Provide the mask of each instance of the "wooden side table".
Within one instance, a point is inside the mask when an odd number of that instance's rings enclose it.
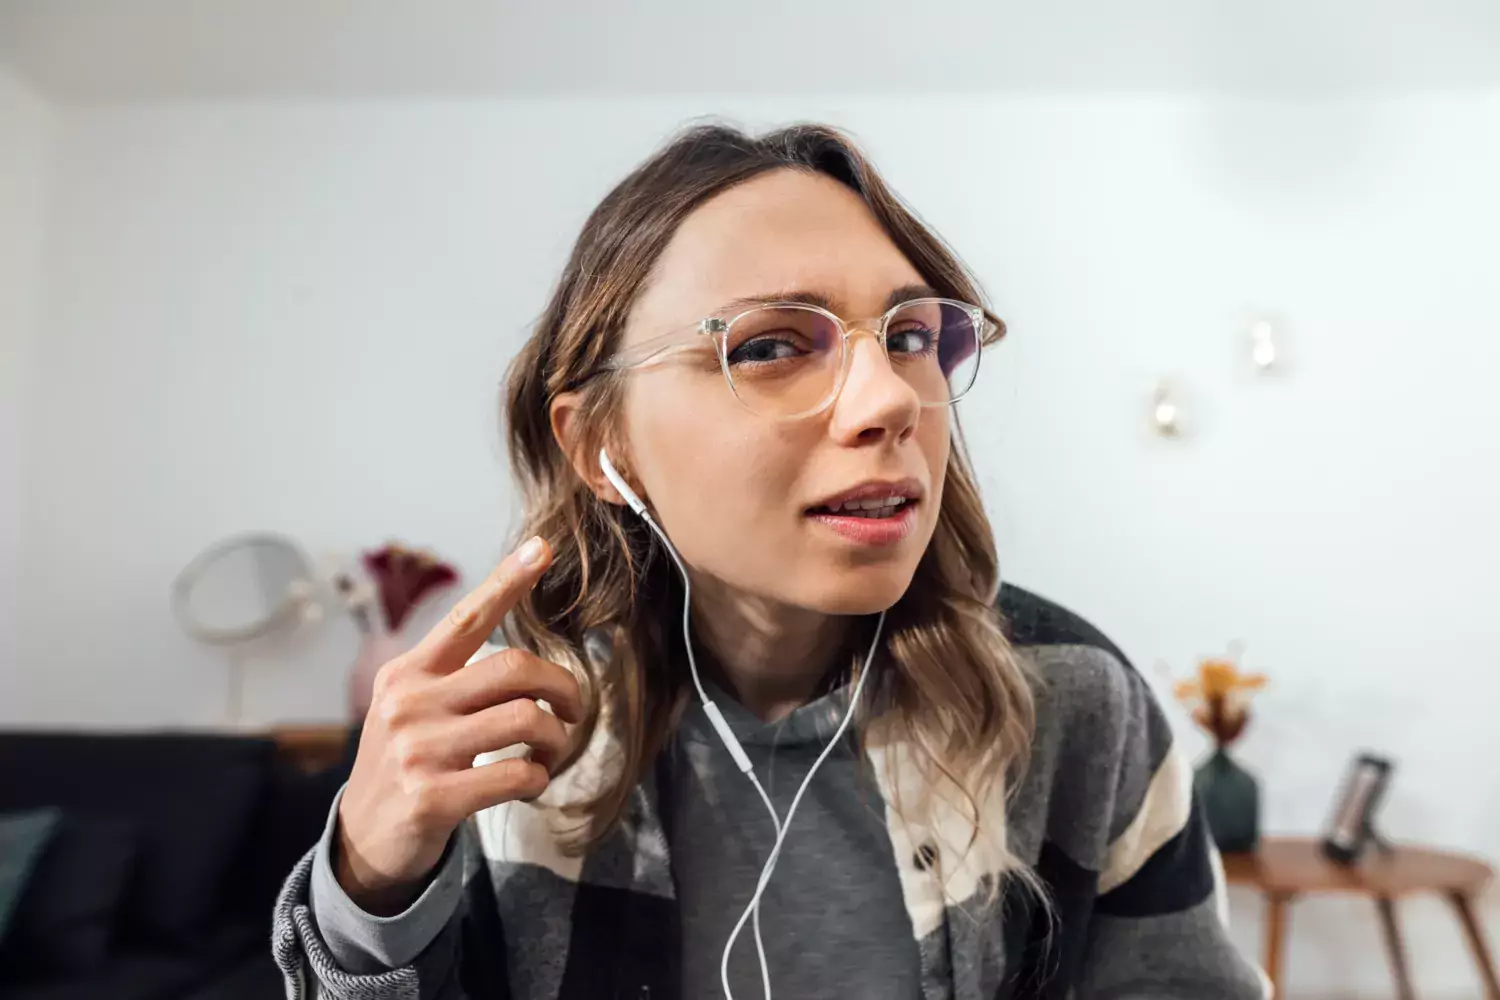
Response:
[[[346,724],[329,723],[324,724],[284,725],[272,728],[270,732],[280,757],[307,772],[316,771],[345,760],[349,752],[349,742],[353,727]]]
[[[1411,894],[1431,892],[1444,896],[1453,908],[1480,973],[1488,1000],[1500,1000],[1500,982],[1475,911],[1474,900],[1495,875],[1489,865],[1472,858],[1413,846],[1397,846],[1389,854],[1370,847],[1357,865],[1345,868],[1324,858],[1318,841],[1310,838],[1264,838],[1256,852],[1223,856],[1228,883],[1256,887],[1266,897],[1265,970],[1272,983],[1276,1000],[1283,998],[1281,970],[1289,905],[1300,895],[1338,893],[1363,895],[1374,899],[1381,922],[1386,950],[1400,1000],[1414,1000],[1403,942],[1395,908],[1395,900]]]

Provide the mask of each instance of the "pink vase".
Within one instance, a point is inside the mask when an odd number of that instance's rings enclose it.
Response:
[[[383,631],[381,622],[376,623],[377,628],[361,633],[361,645],[349,674],[348,687],[348,702],[351,721],[357,726],[362,723],[370,707],[376,674],[383,665],[416,645],[446,611],[454,593],[454,588],[446,587],[436,592],[413,611],[398,632]]]

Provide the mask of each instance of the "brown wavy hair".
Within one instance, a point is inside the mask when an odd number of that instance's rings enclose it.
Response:
[[[602,365],[616,351],[632,306],[677,228],[692,211],[723,191],[768,171],[790,169],[825,174],[856,192],[923,279],[944,296],[982,305],[979,286],[955,254],[902,203],[847,136],[830,126],[803,124],[756,136],[717,124],[684,130],[617,185],[588,217],[549,303],[509,372],[505,407],[510,457],[524,493],[523,536],[542,535],[556,554],[551,569],[502,626],[506,641],[572,668],[584,678],[590,707],[563,768],[576,761],[602,724],[618,747],[606,779],[564,810],[577,822],[567,844],[580,854],[612,831],[669,735],[691,687],[680,632],[681,586],[674,568],[647,529],[627,509],[601,501],[581,478],[553,435],[548,409],[559,392],[578,391],[578,454],[627,456],[610,429],[617,426],[622,383]],[[978,834],[995,835],[1004,853],[1004,829],[980,829],[981,803],[1013,787],[1030,745],[1034,716],[1031,686],[1002,633],[995,607],[999,568],[992,535],[960,439],[951,450],[935,533],[907,591],[889,612],[869,702],[860,726],[862,738],[876,719],[904,740],[930,779],[948,781]],[[992,316],[995,341],[1005,325]]]

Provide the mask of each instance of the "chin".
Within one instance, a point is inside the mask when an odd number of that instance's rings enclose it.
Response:
[[[876,614],[893,606],[906,593],[915,572],[889,567],[866,567],[862,569],[835,572],[802,601],[796,602],[823,614],[859,616]]]

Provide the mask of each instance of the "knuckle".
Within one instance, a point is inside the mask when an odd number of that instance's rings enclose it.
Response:
[[[526,762],[526,766],[519,776],[518,780],[526,798],[534,798],[542,794],[550,784],[550,776],[545,768],[534,762]]]
[[[529,654],[524,650],[511,647],[503,650],[496,654],[497,672],[504,678],[516,677],[526,672],[529,664]]]
[[[420,770],[426,758],[425,748],[422,741],[409,731],[402,731],[393,736],[389,745],[391,759],[402,773],[414,773]]]
[[[457,602],[449,611],[447,615],[447,624],[454,633],[460,636],[465,636],[477,627],[480,617],[479,603],[472,595]]]
[[[521,758],[514,758],[503,762],[503,767],[498,776],[507,793],[515,797],[529,797],[540,793],[548,784],[548,777],[544,768],[534,762]]]
[[[404,672],[403,665],[405,661],[401,656],[388,661],[378,668],[372,683],[372,695],[376,698],[382,698],[390,693],[397,685]]]
[[[410,725],[418,717],[419,709],[416,696],[407,688],[393,688],[384,693],[378,700],[378,710],[381,721],[392,731],[398,731]]]
[[[424,790],[431,780],[431,776],[424,773],[399,769],[396,773],[395,782],[397,789],[402,796],[414,804],[424,796]]]
[[[508,708],[513,724],[525,732],[533,732],[544,725],[547,714],[535,701],[529,698],[519,698],[508,703]]]

